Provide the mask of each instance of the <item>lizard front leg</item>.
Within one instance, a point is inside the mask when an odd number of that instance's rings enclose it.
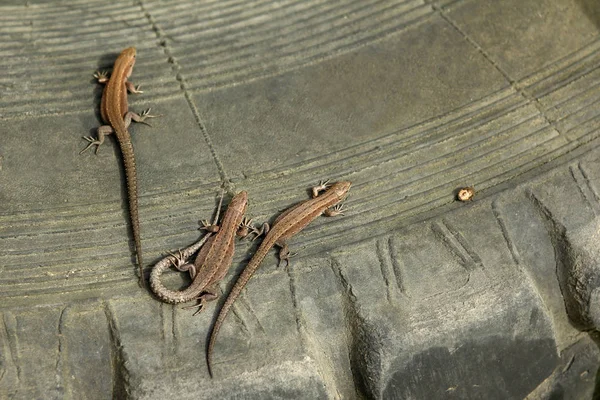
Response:
[[[339,215],[344,215],[344,208],[343,204],[338,204],[334,206],[325,210],[324,209],[323,215],[327,217],[331,217]]]
[[[236,236],[241,239],[245,239],[248,235],[252,234],[256,235],[250,240],[254,241],[257,238],[262,235],[266,235],[270,228],[268,223],[264,223],[262,227],[259,229],[256,228],[253,223],[253,220],[246,217],[244,217],[236,233]]]
[[[93,75],[95,79],[96,77],[97,82],[101,84],[106,84],[109,80],[109,75],[107,71],[103,70],[104,71],[96,71]],[[140,94],[144,92],[140,90],[141,85],[135,85],[131,82],[129,81],[125,81],[125,86],[129,93],[136,94]]]
[[[101,71],[96,71],[93,75],[94,78],[96,78],[97,82],[101,84],[104,84],[108,82],[109,80],[109,75],[107,71],[105,70]]]
[[[211,233],[216,233],[219,231],[220,227],[216,223],[217,221],[211,224],[209,221],[205,220],[201,220],[200,223],[202,226],[198,229],[203,230],[204,230]]]
[[[318,197],[319,193],[328,189],[330,185],[329,184],[329,180],[321,180],[317,186],[312,187],[312,197],[314,198]]]
[[[139,94],[144,93],[144,92],[140,90],[141,85],[139,85],[135,86],[132,82],[128,81],[125,82],[126,89],[127,89],[129,93],[134,94]]]

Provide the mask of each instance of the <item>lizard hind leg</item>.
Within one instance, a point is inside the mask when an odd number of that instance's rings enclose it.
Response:
[[[186,306],[182,308],[186,309],[199,308],[193,313],[193,317],[198,314],[204,310],[204,306],[207,302],[216,300],[219,296],[216,285],[214,285],[207,288],[197,297],[198,303],[191,306]]]
[[[90,143],[78,154],[81,154],[93,146],[96,145],[95,153],[97,154],[99,148],[104,142],[106,134],[107,135],[114,133],[114,129],[109,125],[103,125],[98,128],[97,131],[98,138],[96,139],[91,136],[83,136],[83,140],[84,139]]]
[[[288,268],[290,264],[289,259],[297,254],[298,253],[292,253],[289,251],[289,247],[285,241],[277,241],[275,244],[280,247],[278,267],[281,267],[282,263],[285,263],[285,268]]]
[[[177,255],[169,251],[169,255],[173,258],[170,259],[171,265],[179,271],[184,272],[189,272],[190,277],[193,281],[197,273],[195,265],[192,263],[187,263],[180,249]]]

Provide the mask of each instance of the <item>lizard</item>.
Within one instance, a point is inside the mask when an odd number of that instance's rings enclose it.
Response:
[[[90,143],[80,153],[84,152],[93,146],[97,146],[95,152],[97,153],[99,146],[103,144],[106,135],[115,133],[120,146],[125,168],[129,207],[129,211],[139,270],[140,286],[145,287],[138,209],[138,188],[135,158],[130,134],[128,130],[131,121],[142,122],[147,124],[144,120],[155,116],[149,114],[150,109],[146,110],[140,115],[128,110],[127,91],[137,94],[142,92],[128,80],[131,74],[136,58],[136,50],[133,46],[122,51],[116,60],[110,80],[105,72],[95,72],[94,77],[101,83],[106,83],[102,96],[100,111],[102,119],[107,125],[100,126],[97,130],[97,139],[90,136],[82,137]]]
[[[199,242],[193,245],[176,255],[172,254],[155,265],[150,276],[150,287],[159,299],[167,303],[176,304],[190,301],[195,299],[199,300],[197,313],[201,311],[205,302],[215,300],[218,296],[215,285],[226,275],[232,261],[236,236],[245,236],[252,228],[252,221],[243,217],[246,210],[248,197],[247,192],[242,191],[233,197],[223,217],[221,224],[217,227],[218,211],[214,223],[210,225],[203,221],[204,227],[209,233],[202,239],[207,239],[197,256],[193,264],[184,262],[189,257],[203,245]],[[171,264],[181,271],[188,271],[193,281],[186,289],[178,291],[171,290],[165,287],[160,280],[162,273],[169,268]],[[215,233],[212,237],[206,237]],[[222,200],[222,195],[219,208]]]
[[[211,368],[211,358],[217,335],[228,313],[235,301],[254,273],[258,268],[272,247],[276,245],[281,248],[279,253],[280,261],[289,259],[289,249],[286,241],[307,226],[312,221],[321,215],[334,216],[342,213],[342,208],[339,203],[344,200],[351,186],[351,182],[341,181],[328,185],[323,182],[313,189],[313,198],[304,201],[284,211],[274,222],[272,228],[268,229],[264,239],[244,270],[236,281],[218,314],[209,336],[209,340],[207,348],[207,364],[209,375],[213,376]]]

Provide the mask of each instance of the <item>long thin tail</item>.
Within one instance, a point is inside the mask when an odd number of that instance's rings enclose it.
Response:
[[[237,280],[221,309],[213,326],[210,332],[209,341],[207,347],[207,365],[209,374],[212,379],[213,375],[211,366],[212,360],[212,354],[217,335],[230,309],[251,277],[258,268],[266,256],[269,250],[272,246],[266,238],[265,238],[251,260]]]
[[[136,166],[132,143],[124,140],[119,142],[120,144],[125,170],[127,185],[130,218],[131,222],[131,226],[134,238],[136,252],[138,264],[140,285],[144,288],[146,287],[143,268],[144,264],[143,264],[138,207],[138,190]]]

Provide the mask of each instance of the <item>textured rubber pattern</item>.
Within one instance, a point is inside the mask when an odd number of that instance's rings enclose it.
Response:
[[[184,398],[503,399],[590,399],[597,393],[600,260],[600,7],[593,0],[460,0],[452,1],[320,0],[168,2],[116,2],[85,0],[73,2],[4,2],[0,6],[1,56],[0,99],[0,398]],[[215,378],[210,381],[204,363],[206,338],[218,301],[193,318],[193,311],[161,303],[137,286],[135,261],[123,193],[126,181],[113,138],[97,154],[77,154],[98,125],[101,88],[93,83],[92,72],[110,67],[120,50],[135,45],[138,56],[131,80],[145,92],[128,98],[133,112],[153,107],[152,128],[132,126],[140,192],[139,214],[148,269],[167,251],[187,246],[198,238],[197,220],[211,217],[220,185],[249,192],[249,215],[261,222],[309,196],[308,189],[322,179],[353,181],[344,216],[318,219],[291,241],[291,268],[277,269],[275,255],[269,255],[224,323],[213,357]],[[232,271],[221,288],[228,290],[258,244],[239,241]],[[458,190],[469,186],[476,191],[471,201],[456,201]],[[166,274],[166,284],[174,288],[183,281],[175,274]]]

